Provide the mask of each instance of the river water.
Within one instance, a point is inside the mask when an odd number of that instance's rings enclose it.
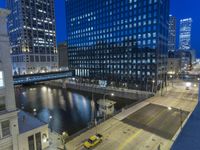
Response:
[[[50,86],[42,85],[34,85],[32,86],[26,86],[16,87],[15,89],[16,103],[18,108],[30,113],[34,115],[39,119],[49,124],[50,128],[60,133],[64,131],[68,132],[69,135],[76,133],[82,129],[86,128],[93,118],[94,110],[98,110],[98,106],[96,103],[97,99],[103,98],[103,95],[97,94],[93,95],[94,102],[92,99],[92,94],[87,92],[78,91],[66,89],[58,88]],[[132,100],[114,97],[106,97],[115,101],[116,101],[115,108],[116,111],[120,109],[125,106],[129,105],[136,102]]]

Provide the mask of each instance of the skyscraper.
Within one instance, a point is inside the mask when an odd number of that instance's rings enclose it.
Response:
[[[169,20],[169,29],[168,44],[168,51],[170,51],[174,52],[176,49],[176,18],[174,16],[170,15]]]
[[[11,0],[7,0],[7,5],[11,12],[8,18],[8,28],[9,32],[10,42],[12,49],[11,53],[12,57],[13,67],[13,72],[21,74],[27,73],[42,72],[53,69],[57,68],[58,63],[57,60],[56,39],[55,30],[55,25],[54,4],[54,0],[19,0],[15,1]]]
[[[106,80],[109,84],[113,83],[118,84],[124,83],[131,88],[151,89],[147,87],[155,84],[155,88],[161,85],[165,81],[166,75],[166,71],[168,44],[168,32],[169,10],[169,0],[100,0],[66,0],[67,30],[68,40],[67,38],[68,45],[69,67],[75,69],[76,75],[81,77],[98,80]]]
[[[180,20],[180,28],[179,43],[179,49],[183,50],[187,50],[191,49],[191,39],[192,23],[192,18],[188,18]]]
[[[58,65],[59,63],[59,68],[64,68],[62,69],[67,68],[68,68],[68,47],[66,42],[62,42],[64,43],[59,43],[58,46],[57,50],[58,48],[58,54],[59,62]]]

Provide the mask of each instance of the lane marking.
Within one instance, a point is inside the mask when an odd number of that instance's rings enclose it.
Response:
[[[131,136],[124,142],[123,143],[123,144],[119,146],[118,150],[123,150],[130,142],[142,132],[142,129],[139,129],[136,133]]]

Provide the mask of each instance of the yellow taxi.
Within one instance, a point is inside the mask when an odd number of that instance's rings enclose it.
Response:
[[[93,147],[94,147],[101,142],[102,142],[102,135],[101,134],[98,134],[91,136],[88,140],[83,143],[85,144],[83,144],[85,148],[89,149]]]

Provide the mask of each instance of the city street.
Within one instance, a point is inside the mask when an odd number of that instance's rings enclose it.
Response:
[[[200,63],[198,61],[198,63],[194,65],[192,71],[189,71],[189,74],[198,75],[200,74]]]
[[[71,141],[67,143],[67,148],[71,150],[78,150],[83,149],[83,142],[92,135],[97,132],[103,135],[103,142],[98,145],[93,149],[98,150],[155,150],[160,148],[162,150],[169,150],[178,133],[182,122],[183,126],[188,117],[194,109],[197,103],[198,95],[198,88],[192,85],[190,89],[186,90],[184,82],[180,81],[175,81],[173,87],[169,85],[168,89],[163,91],[164,95],[162,97],[159,92],[156,96],[151,98],[132,107],[127,110],[125,110],[119,114],[94,128],[78,136]]]
[[[182,112],[177,109],[173,109],[169,110],[168,108],[162,106],[151,104],[149,104],[138,111],[132,114],[123,120],[123,122],[138,128],[141,128],[145,130],[158,135],[167,139],[172,139],[174,135],[179,128],[181,124],[181,121],[184,121],[187,116],[188,116],[189,112]]]

